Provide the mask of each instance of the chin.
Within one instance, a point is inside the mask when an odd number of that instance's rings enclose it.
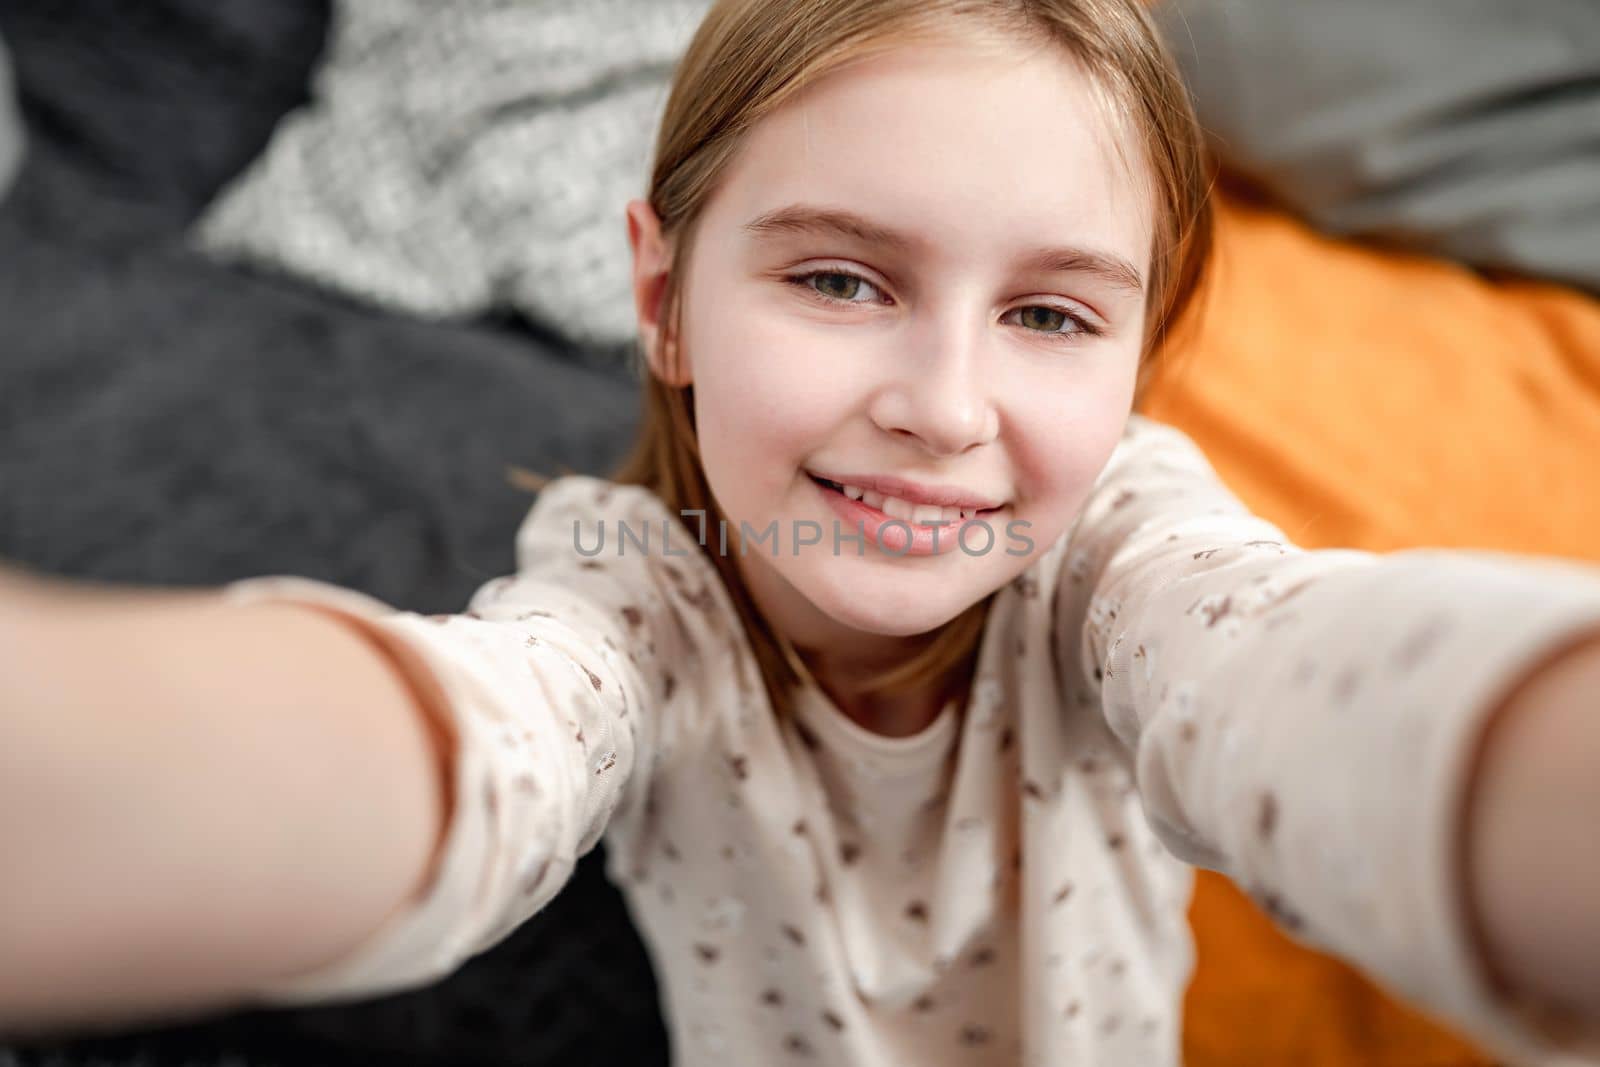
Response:
[[[802,589],[807,598],[819,610],[840,624],[863,632],[889,637],[907,637],[927,633],[954,619],[979,599],[979,595],[951,600],[948,584],[934,596],[915,596],[917,579],[901,575],[891,579],[895,586],[892,592],[876,590],[873,583],[841,581]]]

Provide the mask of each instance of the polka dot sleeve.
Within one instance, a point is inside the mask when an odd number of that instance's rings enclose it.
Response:
[[[1482,551],[1418,549],[1379,555],[1351,550],[1302,551],[1271,524],[1247,513],[1189,437],[1136,414],[1071,534],[1056,602],[1059,654],[1099,695],[1108,725],[1134,754],[1140,800],[1151,827],[1175,856],[1228,874],[1289,934],[1359,965],[1391,990],[1516,1063],[1600,1049],[1500,998],[1492,991],[1466,927],[1457,856],[1470,757],[1488,715],[1513,683],[1558,646],[1600,628],[1600,569],[1552,559]]]
[[[407,671],[425,671],[443,695],[433,727],[447,748],[453,804],[443,846],[422,893],[356,951],[316,971],[253,991],[252,999],[267,1004],[290,1004],[381,995],[432,984],[508,935],[552,898],[566,882],[579,858],[597,843],[613,813],[644,790],[656,733],[657,688],[633,650],[660,615],[646,596],[631,604],[626,585],[580,569],[573,554],[530,556],[527,524],[519,541],[520,571],[485,583],[460,614],[426,616],[398,610],[363,594],[299,577],[269,576],[234,583],[223,590],[233,601],[286,600],[308,604],[350,620],[392,649]],[[563,499],[576,492],[570,485],[552,497],[544,518]]]

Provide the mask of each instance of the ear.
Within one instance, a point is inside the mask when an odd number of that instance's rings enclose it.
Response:
[[[669,322],[664,321],[664,301],[671,263],[671,251],[663,240],[658,217],[646,199],[632,199],[626,206],[628,237],[633,259],[632,284],[640,337],[651,372],[667,385],[684,386],[691,384],[692,377],[687,357],[678,346]]]

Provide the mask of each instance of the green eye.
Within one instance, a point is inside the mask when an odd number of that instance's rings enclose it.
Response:
[[[805,294],[818,301],[835,304],[863,305],[879,302],[884,296],[875,284],[851,272],[836,269],[832,270],[809,271],[785,276],[784,281],[803,290]]]
[[[1060,332],[1062,327],[1068,320],[1066,313],[1045,306],[1033,306],[1022,309],[1021,320],[1026,327],[1044,332]]]
[[[859,293],[862,280],[852,275],[836,272],[821,272],[811,276],[815,281],[814,287],[823,295],[842,300],[852,300]]]
[[[1065,310],[1044,305],[1032,305],[1009,312],[1007,317],[1029,332],[1044,336],[1053,341],[1069,343],[1104,335],[1104,330],[1080,315]]]

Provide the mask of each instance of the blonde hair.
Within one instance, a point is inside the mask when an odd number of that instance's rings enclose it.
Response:
[[[1152,182],[1156,204],[1147,311],[1135,400],[1143,395],[1168,325],[1191,303],[1211,241],[1209,181],[1198,123],[1180,76],[1138,0],[721,0],[708,12],[677,69],[655,146],[647,198],[672,249],[659,342],[681,337],[681,280],[694,246],[698,220],[745,133],[807,83],[852,60],[967,22],[1019,41],[1053,44],[1080,64],[1102,96],[1134,131]],[[653,490],[672,512],[703,508],[709,530],[722,519],[700,463],[693,413],[693,386],[671,387],[651,373],[640,351],[644,409],[638,442],[611,478]],[[955,678],[965,686],[993,597],[992,593],[944,625],[912,659],[863,683],[862,691],[875,692]],[[739,611],[774,709],[787,716],[804,668],[791,645],[771,628],[754,604],[731,553],[707,550]],[[675,376],[677,345],[668,343],[663,352],[668,377]]]

